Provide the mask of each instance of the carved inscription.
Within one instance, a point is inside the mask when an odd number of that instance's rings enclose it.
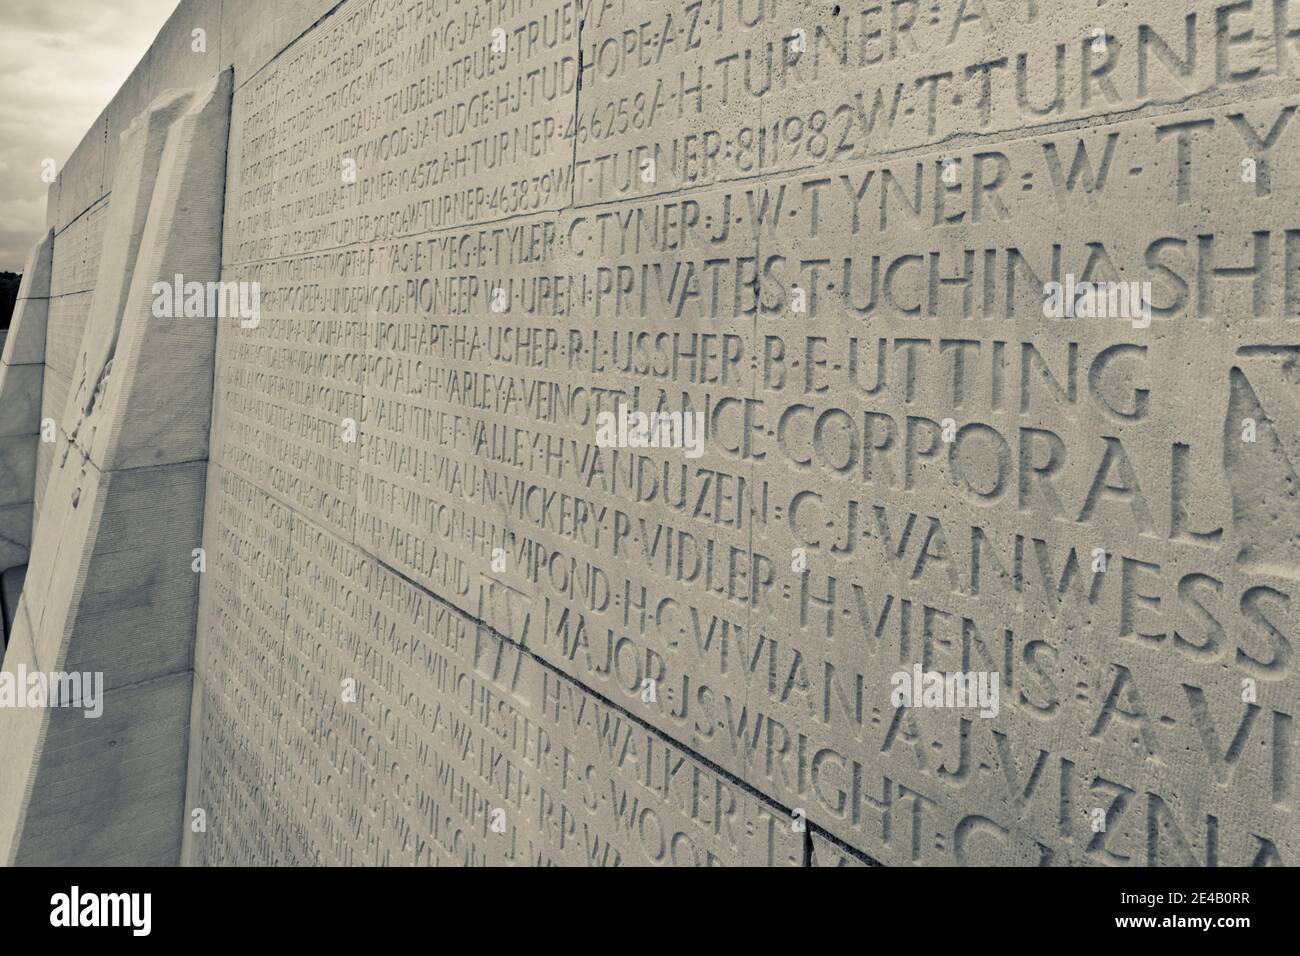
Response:
[[[986,0],[882,0],[864,5],[738,0],[345,3],[235,93],[226,278],[261,284],[261,323],[220,329],[200,639],[201,787],[213,821],[194,849],[206,862],[671,864],[848,862],[1157,865],[1289,864],[1298,852],[1294,649],[1300,594],[1296,364],[1300,351],[1300,172],[1283,158],[1299,147],[1300,3],[1192,2],[1144,10]],[[898,701],[896,675],[975,674],[997,691],[982,707]]]

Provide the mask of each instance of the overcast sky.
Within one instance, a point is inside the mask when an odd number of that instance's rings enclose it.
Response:
[[[21,271],[30,248],[44,229],[47,184],[41,180],[42,160],[52,158],[61,166],[151,44],[178,0],[0,0],[0,271]]]

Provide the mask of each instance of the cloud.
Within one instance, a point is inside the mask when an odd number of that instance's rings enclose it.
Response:
[[[49,158],[61,166],[142,57],[177,4],[177,0],[5,0],[0,6],[0,271],[20,271],[29,250],[45,229],[45,195],[49,185],[42,180],[42,163]]]

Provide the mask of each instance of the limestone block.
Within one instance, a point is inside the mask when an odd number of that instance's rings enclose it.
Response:
[[[43,386],[43,367],[40,363],[15,365],[0,362],[0,437],[25,436],[34,439],[40,428],[40,414]]]
[[[71,388],[69,376],[50,365],[46,365],[42,386],[42,408],[43,420],[48,419],[53,423],[59,444],[63,441],[68,434],[61,421],[61,410],[67,403]],[[43,447],[51,446],[56,443],[43,442]]]
[[[180,849],[198,581],[203,565],[200,550],[215,319],[161,317],[152,309],[152,284],[164,268],[199,283],[217,278],[231,73],[227,70],[205,89],[160,96],[123,137],[98,259],[99,276],[70,382],[64,379],[49,397],[68,399],[49,454],[29,572],[18,609],[17,641],[6,655],[6,666],[35,665],[51,672],[84,676],[85,693],[41,710],[36,730],[31,717],[0,710],[0,730],[17,777],[27,782],[0,792],[0,850],[14,863],[175,864]],[[35,475],[36,445],[25,438],[28,461],[3,449],[0,461],[24,464]]]
[[[81,450],[105,470],[151,466],[197,460],[206,457],[211,410],[211,373],[218,315],[159,314],[155,283],[169,283],[181,276],[186,287],[194,283],[209,285],[220,280],[220,242],[225,156],[210,144],[226,142],[232,73],[225,71],[169,128],[161,157],[128,293],[123,302],[120,328],[92,316],[84,349],[86,376],[74,379],[77,407],[64,416],[70,424],[74,414],[82,419],[68,429]],[[168,111],[171,101],[150,113]]]
[[[252,77],[315,24],[337,4],[337,0],[287,0],[274,6],[251,0],[229,0],[220,7],[220,47],[222,64],[232,66],[237,77]],[[210,24],[209,5],[202,5],[200,13],[189,15],[194,22]],[[214,39],[209,28],[209,42]]]
[[[135,119],[121,135],[120,161],[122,168],[107,214],[103,234],[112,239],[103,244],[89,312],[71,373],[76,392],[62,420],[69,433],[72,425],[90,403],[105,365],[110,361],[120,334],[136,264],[154,194],[157,175],[171,127],[190,105],[194,94],[186,90],[167,94]]]
[[[28,435],[0,437],[0,506],[31,502],[36,472],[36,436]]]
[[[383,714],[399,737],[407,739],[426,769],[404,781],[381,782],[384,793],[438,807],[433,819],[418,823],[418,835],[404,835],[399,820],[379,827],[365,856],[323,838],[332,824],[326,815],[291,810],[263,844],[271,857],[243,856],[260,843],[238,839],[254,808],[215,816],[209,833],[187,837],[191,863],[427,864],[446,860],[463,865],[700,865],[801,866],[807,836],[790,813],[677,747],[671,740],[395,574],[321,527],[295,519],[286,549],[267,544],[278,537],[273,503],[237,476],[225,476],[214,486],[216,514],[240,535],[237,553],[214,547],[209,571],[220,594],[237,596],[245,611],[232,620],[223,599],[205,605],[197,666],[201,721],[193,727],[190,806],[229,806],[235,790],[264,800],[323,756],[311,730],[314,713],[342,705],[368,728]],[[235,660],[257,681],[238,712],[225,692]],[[341,805],[362,808],[381,798],[358,781],[341,785]],[[268,565],[257,577],[240,568],[236,554],[260,542]],[[233,766],[221,742],[229,732],[252,735],[246,757]],[[383,634],[382,664],[361,668],[353,650]],[[303,710],[284,711],[285,698],[306,700]],[[287,615],[278,617],[279,595],[288,594]],[[500,735],[506,727],[529,728],[523,735]],[[311,754],[304,760],[284,761],[287,753]],[[258,730],[275,724],[281,728],[274,736]]]
[[[0,569],[13,569],[25,565],[28,559],[34,513],[30,501],[19,504],[0,507]]]
[[[13,473],[36,471],[35,541],[7,662],[103,670],[142,779],[124,780],[103,735],[70,711],[1,713],[0,846],[20,861],[182,860],[198,865],[1271,865],[1297,859],[1294,636],[1300,632],[1300,222],[1296,222],[1300,3],[899,0],[871,4],[670,0],[650,3],[386,4],[361,0],[185,1],[50,190],[55,238],[40,415],[58,420],[57,436]],[[257,286],[260,322],[158,315],[154,285],[175,277]],[[31,402],[0,409],[1,434],[29,427]],[[667,430],[644,436],[628,414],[670,416]],[[77,761],[108,774],[108,790],[75,776]],[[207,831],[180,833],[191,808],[208,811]],[[3,550],[27,560],[18,524]]]
[[[57,424],[69,390],[69,377],[48,365],[45,368],[42,403],[42,422],[47,435],[53,430],[54,441],[40,441],[37,447],[37,469],[35,494],[36,512],[38,516],[45,496],[45,489],[55,458],[55,448],[61,449],[68,435]]]
[[[64,865],[73,860],[80,865],[175,865],[181,841],[186,728],[192,676],[187,672],[118,689],[105,699],[102,717],[89,719],[78,707],[45,709],[42,745],[30,776],[24,832],[16,844],[8,844],[8,860],[15,865]]]
[[[8,334],[5,340],[2,362],[8,366],[38,364],[44,362],[54,236],[51,231],[34,247],[26,262]]]
[[[155,91],[152,86],[156,72],[155,63],[162,54],[158,46],[159,37],[144,54],[104,110],[101,118],[105,129],[105,157],[104,190],[111,200],[118,191],[117,174],[135,175],[130,165],[122,161],[122,140],[129,127],[146,116],[151,106],[160,95],[170,90],[182,90],[198,84],[175,82]]]
[[[5,809],[0,815],[0,860],[6,865],[13,865],[16,846],[32,791],[34,770],[42,747],[49,711],[38,707],[7,707],[3,713],[4,734],[0,736],[0,757],[8,771],[0,776],[0,806]],[[14,626],[7,635],[4,670],[12,681],[21,673],[40,672],[31,643],[28,618],[20,601]]]
[[[57,228],[58,199],[58,181],[56,177],[55,182],[51,184],[47,190],[46,214],[45,223],[47,230],[53,230]]]
[[[32,613],[33,643],[40,660],[54,669],[101,671],[109,689],[190,669],[198,584],[191,553],[200,537],[204,463],[102,473],[71,458],[52,477],[46,512],[34,545],[24,597]]]
[[[205,0],[181,0],[168,18],[150,50],[149,81],[146,97],[152,101],[169,89],[206,87],[231,60],[223,61],[221,28],[222,8]],[[248,29],[257,30],[256,21],[249,21]]]
[[[0,571],[25,564],[32,530],[37,474],[38,437],[43,390],[43,382],[54,238],[52,231],[39,241],[29,255],[19,292],[10,333],[5,339],[0,365]]]
[[[104,195],[106,136],[107,132],[105,118],[102,114],[90,128],[71,155],[59,170],[57,181],[57,209],[54,227],[56,233],[61,232],[95,203]]]
[[[282,96],[343,28],[398,23],[369,5],[345,3],[235,95],[224,268],[227,277],[261,278],[276,307],[256,330],[224,325],[218,335],[214,459],[258,495],[371,558],[778,807],[807,812],[815,856],[898,864],[1240,864],[1291,859],[1299,846],[1287,749],[1296,688],[1289,647],[1297,627],[1293,321],[1300,313],[1291,197],[1300,186],[1278,150],[1295,135],[1296,64],[1266,6],[939,3],[931,5],[586,4],[576,22],[562,3],[466,27],[466,70],[509,104],[461,126],[447,118],[475,95],[451,82],[427,90],[384,79],[363,51],[374,103],[426,117],[439,135],[330,137],[338,126]],[[243,590],[247,565],[204,587],[205,681],[265,689],[236,660],[293,660],[297,591],[281,639],[273,588]],[[597,418],[621,405],[703,415],[709,433],[699,454],[598,438]],[[999,678],[997,710],[895,703],[897,676],[915,668]],[[1058,318],[1046,311],[1054,282],[1147,283],[1149,314]],[[254,732],[216,705],[215,689],[204,702],[205,752]],[[323,156],[274,151],[264,131],[291,116]],[[310,827],[298,825],[283,852],[311,846]],[[450,15],[427,38],[462,36]],[[206,860],[239,846],[234,831]],[[355,159],[357,183],[333,176]]]
[[[103,250],[103,236],[112,197],[105,196],[98,200],[56,235],[51,282],[51,297],[62,300],[77,293],[92,293],[99,270],[100,257]],[[73,348],[79,343],[80,333],[79,329],[76,342],[70,343]],[[68,363],[56,363],[66,367]]]

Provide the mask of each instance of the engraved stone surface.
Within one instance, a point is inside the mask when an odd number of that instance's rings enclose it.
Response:
[[[1300,630],[1300,170],[1283,158],[1300,143],[1300,2],[1040,3],[1021,0],[891,0],[863,5],[765,0],[207,3],[182,3],[164,31],[174,41],[134,75],[89,136],[51,194],[55,235],[41,414],[58,418],[58,453],[33,443],[38,540],[90,540],[86,514],[65,514],[82,469],[97,475],[80,506],[141,524],[171,555],[202,546],[202,574],[144,547],[120,559],[170,624],[155,647],[114,641],[144,613],[89,586],[90,606],[115,622],[77,652],[141,678],[193,672],[192,695],[173,724],[189,734],[185,786],[166,807],[186,864],[653,865],[1274,865],[1298,856],[1295,643]],[[198,87],[232,66],[228,148],[171,174],[167,151]],[[170,324],[149,317],[149,288],[172,273],[256,291],[256,311]],[[10,651],[48,665],[60,645],[34,610],[87,602],[34,554]],[[223,210],[181,245],[165,241],[203,203],[224,190]],[[174,46],[200,24],[216,50],[189,61]],[[138,713],[159,715],[185,693],[168,682]],[[125,382],[134,400],[103,408],[101,386]],[[1,747],[33,746],[39,732],[23,723]]]

